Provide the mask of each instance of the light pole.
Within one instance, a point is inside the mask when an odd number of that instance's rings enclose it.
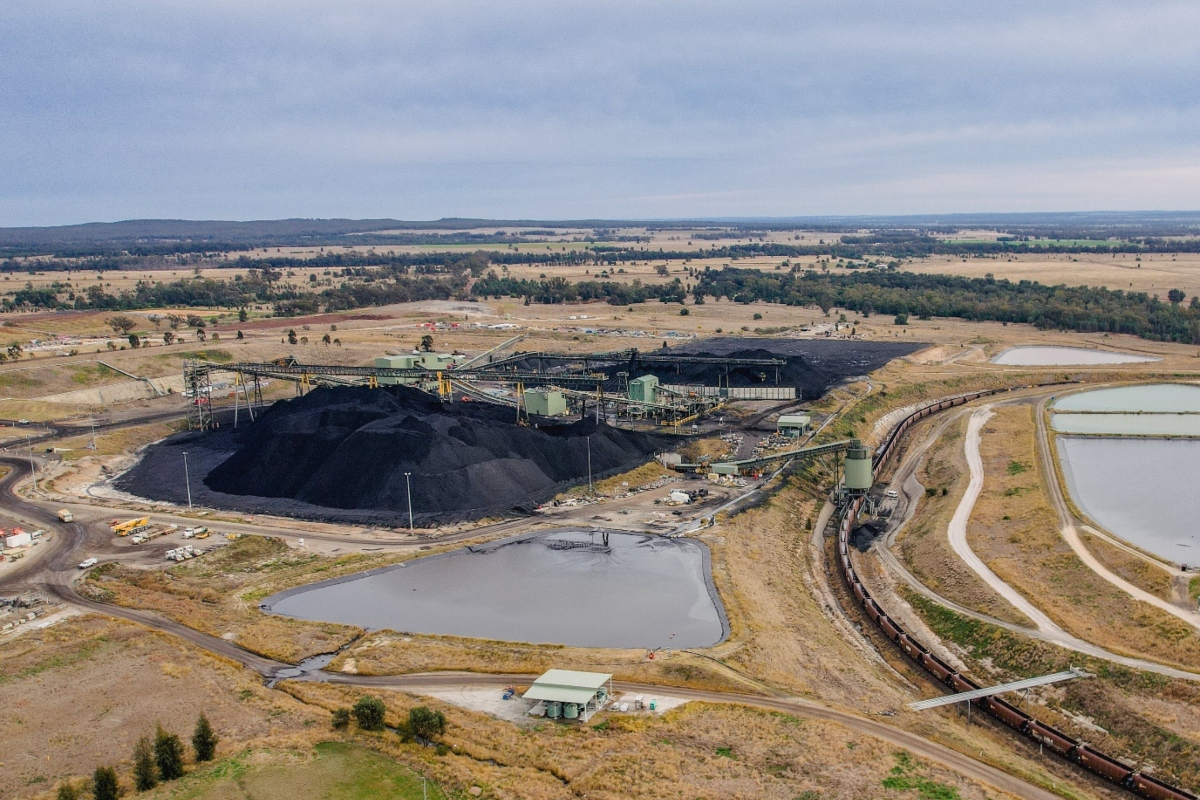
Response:
[[[187,491],[188,507],[190,512],[192,509],[192,497],[190,491],[190,475],[188,467],[187,458],[188,453],[185,450],[182,454],[183,456],[185,471],[185,483]]]
[[[95,435],[95,422],[94,417],[91,421],[91,448],[94,454],[97,450],[96,446]]]
[[[591,439],[590,435],[587,439],[587,453],[588,469],[589,493],[594,492],[592,477],[592,468],[591,445],[590,447]]]
[[[405,472],[408,503],[408,509],[410,528],[410,534],[413,530],[413,512],[412,505],[410,472]]]

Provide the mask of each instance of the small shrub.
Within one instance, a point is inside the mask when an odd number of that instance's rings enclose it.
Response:
[[[116,773],[114,767],[98,767],[95,771],[93,777],[93,794],[94,800],[118,800],[119,794],[119,788]]]
[[[444,744],[438,744],[435,749],[436,756],[442,757],[446,756],[449,752],[449,748]]]
[[[350,718],[350,710],[345,708],[339,708],[332,711],[332,727],[336,730],[341,730],[345,729],[349,726]]]
[[[164,730],[160,725],[157,729],[154,744],[155,757],[158,767],[160,776],[163,781],[170,781],[182,777],[184,773],[183,756],[183,746],[179,737]]]
[[[140,792],[152,789],[158,784],[158,778],[154,750],[148,737],[144,736],[137,741],[134,752],[134,781],[135,789]]]
[[[192,743],[195,754],[196,762],[212,761],[219,738],[213,730],[206,716],[202,713],[196,723],[192,738]]]
[[[679,314],[681,316],[688,316],[690,312],[688,308],[685,307],[680,309]]]
[[[413,735],[424,741],[431,741],[444,733],[446,724],[445,716],[439,711],[434,711],[424,706],[417,706],[409,711],[408,720],[408,726]]]
[[[379,731],[384,729],[384,717],[386,709],[382,700],[376,697],[364,696],[357,701],[352,710],[355,719],[361,729],[369,731]]]

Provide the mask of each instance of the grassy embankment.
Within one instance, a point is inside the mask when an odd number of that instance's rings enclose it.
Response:
[[[927,453],[917,474],[918,479],[926,489],[915,514],[898,539],[898,553],[915,577],[939,594],[962,605],[1003,620],[1019,624],[1030,624],[1029,620],[996,593],[966,565],[951,548],[947,535],[948,525],[968,485],[969,477],[963,446],[966,423],[966,416],[951,420]],[[913,441],[920,440],[948,421],[936,415],[921,423],[911,437]]]
[[[333,651],[361,634],[361,629],[339,624],[312,622],[265,614],[257,609],[258,601],[274,592],[297,585],[367,569],[398,559],[393,556],[353,555],[331,558],[291,550],[281,540],[248,536],[204,556],[161,571],[131,568],[109,563],[90,572],[82,588],[94,598],[130,607],[152,608],[177,621],[214,636],[229,638],[248,650],[292,663],[315,654]]]
[[[1023,706],[1034,715],[1130,763],[1154,767],[1158,776],[1194,788],[1200,780],[1200,685],[1193,681],[1177,680],[1127,668],[1024,637],[960,615],[906,589],[903,594],[939,637],[962,647],[973,673],[989,683],[1047,674],[1075,665],[1095,674],[1095,678],[1072,681],[1035,691]]]

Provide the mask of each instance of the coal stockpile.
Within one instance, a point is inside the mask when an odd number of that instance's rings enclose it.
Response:
[[[528,510],[564,489],[587,479],[589,442],[593,477],[629,470],[672,445],[672,438],[629,431],[587,420],[566,424],[546,420],[530,426],[515,425],[512,409],[484,403],[444,404],[424,393],[403,387],[373,388],[317,388],[304,397],[276,403],[253,424],[236,433],[184,434],[151,448],[141,462],[118,481],[118,487],[139,495],[180,502],[185,488],[181,471],[183,450],[188,450],[194,500],[219,507],[321,519],[407,524],[408,494],[405,473],[410,473],[414,516],[418,522],[437,523]]]
[[[696,364],[669,364],[638,362],[631,377],[653,373],[664,383],[743,386],[789,386],[797,388],[797,395],[810,400],[821,396],[831,387],[850,377],[868,374],[896,358],[904,356],[928,346],[921,343],[805,339],[771,339],[736,337],[722,337],[702,340],[674,348],[646,351],[646,355],[662,356],[675,354],[750,359],[778,358],[786,360],[787,364],[778,368],[765,366],[732,366],[727,369],[720,365]]]

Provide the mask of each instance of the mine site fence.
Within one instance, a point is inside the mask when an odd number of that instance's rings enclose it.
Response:
[[[996,696],[989,696],[968,701],[1010,729],[1070,762],[1138,796],[1152,800],[1199,800],[1195,794],[1147,775],[1044,723]],[[955,692],[974,691],[982,687],[947,664],[906,631],[869,592],[858,575],[850,558],[849,537],[865,499],[860,496],[849,500],[839,511],[837,552],[839,567],[849,589],[866,615],[892,643],[935,680]],[[891,430],[877,451],[874,464],[876,470],[884,466],[894,453],[899,437],[917,422],[935,413],[987,396],[1024,389],[1071,384],[1077,381],[1064,381],[978,391],[930,402],[908,415]]]

